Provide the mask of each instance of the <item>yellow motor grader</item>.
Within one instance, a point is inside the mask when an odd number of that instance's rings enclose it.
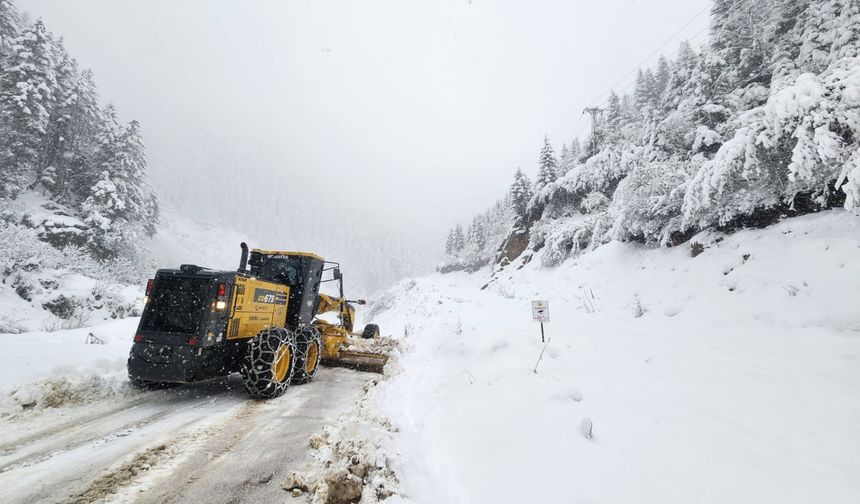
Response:
[[[245,387],[252,397],[266,399],[281,396],[290,384],[307,383],[313,379],[320,365],[342,366],[381,373],[388,358],[384,354],[360,350],[364,341],[380,339],[379,327],[374,324],[367,324],[361,333],[354,332],[355,304],[366,304],[363,300],[347,300],[343,293],[343,278],[339,265],[312,253],[253,249],[242,243],[240,265],[236,271],[220,271],[187,264],[175,269],[160,269],[147,284],[145,305],[128,359],[128,374],[133,385],[144,389],[200,381],[237,372],[241,373]],[[338,295],[319,293],[325,282],[337,282]],[[325,314],[336,314],[336,321],[325,320]]]

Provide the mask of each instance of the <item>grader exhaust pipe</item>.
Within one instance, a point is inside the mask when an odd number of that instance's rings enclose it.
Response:
[[[240,245],[241,249],[240,264],[238,270],[240,272],[246,271],[248,257],[249,251],[248,246],[245,242],[241,242]]]

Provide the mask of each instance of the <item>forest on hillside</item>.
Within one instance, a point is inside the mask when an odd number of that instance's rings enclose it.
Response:
[[[45,243],[52,245],[56,255],[99,261],[131,261],[140,257],[140,238],[154,233],[158,224],[159,209],[158,200],[147,182],[145,151],[138,122],[120,123],[113,105],[101,106],[91,71],[82,68],[66,50],[62,39],[54,36],[40,20],[25,22],[10,0],[0,0],[0,174],[0,216],[2,240],[12,246],[3,254],[6,273],[24,266],[15,262],[33,260],[33,250],[46,249]],[[38,213],[28,212],[27,199],[40,200]]]
[[[640,68],[632,92],[609,91],[607,99],[595,108],[593,133],[581,143],[577,140],[562,145],[558,156],[547,138],[541,148],[534,182],[518,168],[507,199],[510,216],[503,231],[482,234],[472,231],[484,217],[478,215],[465,233],[458,224],[449,234],[442,271],[458,269],[474,270],[493,261],[503,264],[521,255],[526,262],[539,250],[542,265],[555,266],[571,256],[617,239],[672,247],[709,228],[727,231],[750,226],[765,226],[785,217],[837,207],[860,208],[860,3],[852,0],[713,0],[709,40],[700,48],[683,41],[671,57],[660,57],[655,68]]]

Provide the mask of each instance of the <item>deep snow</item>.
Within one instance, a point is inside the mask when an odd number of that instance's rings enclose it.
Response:
[[[517,261],[483,291],[489,273],[437,275],[403,282],[377,299],[373,322],[405,341],[402,372],[371,391],[374,404],[398,429],[385,447],[396,458],[392,466],[401,477],[404,496],[416,502],[482,503],[561,502],[809,502],[852,503],[860,500],[860,357],[860,218],[840,210],[787,220],[764,230],[746,230],[724,238],[713,234],[694,239],[710,245],[694,258],[689,245],[656,250],[632,244],[612,243],[553,269],[540,269],[537,260],[516,271]],[[536,374],[532,372],[542,348],[538,326],[531,321],[530,300],[549,299],[551,316],[546,333],[551,339]],[[594,439],[583,435],[590,422]]]

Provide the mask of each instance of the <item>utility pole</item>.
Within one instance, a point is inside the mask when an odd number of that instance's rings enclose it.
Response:
[[[596,151],[596,129],[597,115],[603,111],[603,109],[598,107],[588,107],[584,109],[583,114],[586,113],[590,114],[592,119],[591,151],[589,155],[593,155]]]

